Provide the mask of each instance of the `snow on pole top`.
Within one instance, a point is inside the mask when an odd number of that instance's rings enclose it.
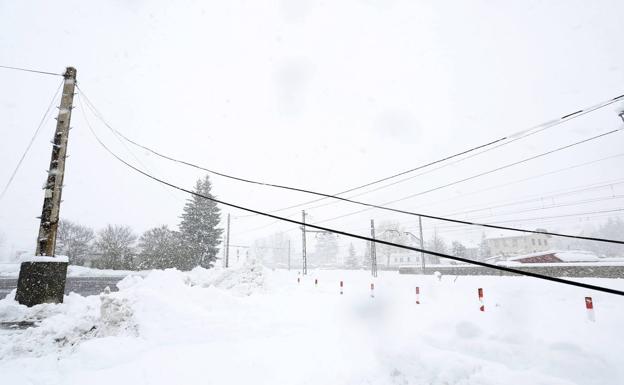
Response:
[[[59,256],[61,255],[53,257],[49,256],[29,256],[20,258],[20,262],[47,262],[64,263],[68,263],[68,257],[66,256]]]

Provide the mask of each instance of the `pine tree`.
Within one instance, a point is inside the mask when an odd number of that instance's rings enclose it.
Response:
[[[372,264],[371,250],[371,246],[372,246],[371,242],[366,242],[366,246],[364,256],[362,263],[363,267],[366,269],[370,269]]]
[[[358,259],[357,258],[355,248],[352,242],[349,247],[348,254],[348,256],[345,262],[346,267],[351,269],[355,269],[359,267]]]
[[[189,270],[197,266],[208,268],[212,267],[216,259],[223,229],[217,227],[220,222],[220,210],[217,206],[216,202],[194,195],[186,202],[184,207],[179,228],[183,244],[183,249],[180,258],[179,268],[185,270]],[[204,179],[199,179],[196,183],[195,192],[203,196],[212,197],[211,190],[211,184],[207,175]]]
[[[479,259],[481,260],[485,260],[490,257],[492,256],[490,248],[488,244],[487,239],[485,233],[482,233],[481,240],[479,247]]]
[[[338,252],[338,243],[336,237],[337,236],[332,233],[327,232],[317,233],[316,239],[315,250],[313,255],[313,259],[315,264],[320,265],[328,264],[332,265],[336,264],[336,259]]]

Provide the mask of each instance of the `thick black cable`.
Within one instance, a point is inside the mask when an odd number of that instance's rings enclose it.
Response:
[[[0,196],[0,200],[2,200],[8,190],[14,179],[25,158],[34,142],[40,131],[50,111],[63,84],[63,82],[61,82],[50,102],[35,131],[31,139],[12,173]]]
[[[489,148],[476,154],[469,156],[471,157],[475,156],[537,133],[572,119],[574,119],[617,102],[624,99],[624,95],[622,95],[566,115],[558,119],[555,119],[524,130],[469,149],[408,170],[361,185],[335,194],[331,194],[321,193],[305,189],[257,181],[231,175],[219,172],[188,162],[171,157],[158,152],[129,138],[111,126],[93,104],[80,88],[78,88],[82,94],[88,106],[97,117],[112,131],[134,145],[165,159],[230,179],[258,185],[295,191],[319,196],[323,197],[318,199],[287,207],[269,211],[272,213],[279,212],[293,208],[302,206],[329,198],[357,204],[363,204],[360,202],[354,201],[348,198],[344,198],[337,196],[350,192],[428,167],[493,145],[499,143],[497,146]],[[410,177],[405,179],[371,191],[374,191],[411,179]],[[508,142],[500,143],[508,139]],[[468,159],[468,157],[457,161]]]
[[[143,175],[159,183],[180,191],[230,207],[259,215],[294,224],[314,228],[319,230],[362,240],[417,252],[425,253],[436,256],[470,264],[530,277],[549,281],[617,295],[624,296],[624,291],[617,290],[615,289],[552,277],[503,266],[494,265],[487,263],[437,252],[404,245],[399,244],[350,233],[343,231],[306,223],[241,206],[195,192],[173,184],[149,174],[127,162],[109,149],[99,138],[88,122],[86,121],[92,134],[103,148],[116,159],[126,166]]]
[[[379,205],[362,202],[328,194],[297,188],[255,181],[250,180],[217,172],[191,163],[166,156],[133,141],[124,136],[108,124],[89,101],[80,88],[79,91],[96,117],[114,133],[118,134],[130,142],[155,154],[166,159],[214,174],[249,183],[256,184],[312,194],[335,199],[351,203],[368,207],[367,209],[361,210],[326,220],[327,221],[332,220],[367,211],[373,209],[377,209],[426,218],[463,224],[477,226],[528,233],[532,233],[587,240],[620,244],[624,244],[624,241],[590,237],[585,237],[573,235],[507,227],[472,222],[430,215],[386,207],[383,206],[457,184],[469,180],[529,161],[544,156],[581,144],[588,142],[619,131],[620,129],[610,131],[543,153],[518,161],[469,177],[451,183],[395,200]]]
[[[0,65],[0,68],[8,69],[13,70],[28,72],[42,74],[57,76],[63,76],[63,74],[56,73],[38,70],[23,68]]]

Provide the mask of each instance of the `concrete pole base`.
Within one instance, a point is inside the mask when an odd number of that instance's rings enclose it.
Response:
[[[21,304],[30,307],[38,304],[47,303],[62,303],[64,294],[68,262],[22,262],[21,264],[16,295],[15,300]]]

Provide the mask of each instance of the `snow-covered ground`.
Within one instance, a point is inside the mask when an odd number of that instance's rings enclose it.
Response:
[[[624,298],[520,277],[442,277],[439,282],[434,276],[400,275],[395,272],[382,272],[375,280],[375,298],[370,297],[370,274],[364,271],[312,271],[297,284],[297,271],[271,271],[252,264],[232,269],[195,270],[186,274],[173,270],[152,272],[145,277],[130,276],[118,283],[121,291],[88,297],[70,294],[62,305],[40,305],[29,309],[14,303],[12,294],[0,301],[0,321],[37,320],[40,326],[24,330],[0,331],[0,371],[3,384],[401,384],[624,384],[624,356],[621,343],[624,339]],[[624,290],[624,280],[594,279],[586,281]],[[593,296],[596,322],[587,320],[584,296]],[[480,312],[476,292],[479,287],[484,289],[485,312]],[[415,304],[415,287],[419,285],[421,304]],[[344,295],[339,295],[339,281],[344,280]]]

